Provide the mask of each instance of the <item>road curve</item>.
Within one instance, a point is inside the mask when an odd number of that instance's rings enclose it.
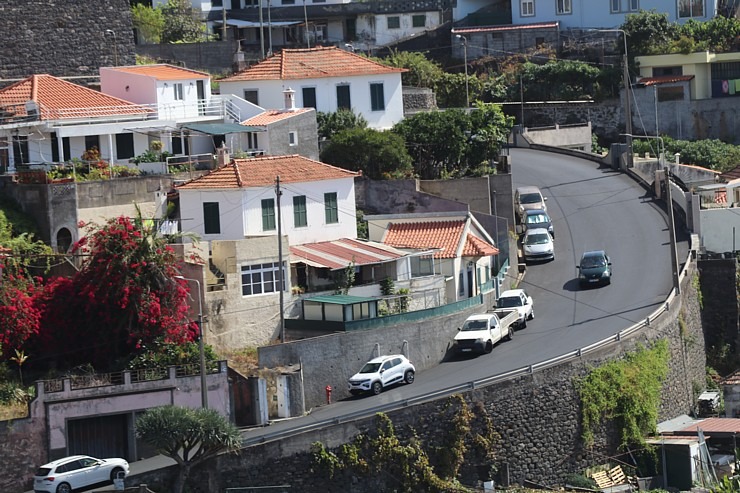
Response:
[[[626,175],[590,161],[562,155],[524,149],[511,149],[511,162],[515,186],[532,185],[540,187],[546,197],[548,210],[554,222],[556,259],[551,262],[529,266],[522,285],[535,299],[535,319],[529,322],[527,328],[516,332],[512,341],[499,344],[491,354],[449,361],[419,373],[414,384],[396,387],[374,397],[349,399],[315,409],[307,416],[274,423],[270,427],[245,430],[244,437],[250,441],[262,435],[296,429],[354,413],[373,406],[403,400],[540,362],[601,340],[647,317],[665,300],[672,288],[667,220],[660,203],[654,201],[650,193]],[[611,285],[587,289],[579,289],[575,265],[583,251],[606,248],[613,261],[614,276]],[[679,259],[686,259],[687,243],[683,240],[679,245]]]

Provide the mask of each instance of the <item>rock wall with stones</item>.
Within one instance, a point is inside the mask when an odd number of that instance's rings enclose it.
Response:
[[[107,66],[120,65],[135,65],[134,42],[129,0],[56,0],[52,2],[45,0],[1,0],[0,5],[0,32],[4,33],[0,47],[0,79],[24,78],[36,74],[48,74],[60,77],[65,76],[98,75],[99,66]],[[115,35],[105,32],[111,30]]]
[[[586,449],[581,438],[580,405],[575,382],[594,367],[623,356],[638,347],[662,339],[669,341],[669,373],[663,385],[659,419],[663,420],[691,411],[694,407],[696,394],[704,383],[705,361],[699,302],[693,279],[697,269],[692,262],[681,284],[682,296],[668,306],[666,312],[636,333],[598,351],[584,355],[579,359],[509,381],[469,391],[462,396],[475,417],[471,423],[472,433],[484,434],[486,420],[490,419],[499,438],[495,443],[493,463],[498,467],[498,484],[520,483],[526,480],[552,486],[561,485],[569,472],[581,473],[585,467],[605,462],[605,457],[616,454],[619,440],[618,432],[608,420],[596,434],[594,447]],[[245,449],[238,454],[224,455],[193,471],[189,483],[192,492],[222,491],[226,488],[289,485],[291,490],[354,493],[368,493],[388,490],[383,483],[387,478],[382,474],[359,475],[340,471],[332,478],[314,462],[310,451],[312,443],[321,442],[327,449],[337,451],[342,444],[349,443],[360,433],[374,433],[374,417],[353,422],[339,423],[332,427]],[[453,439],[451,418],[460,407],[453,399],[442,399],[421,405],[413,406],[389,413],[397,434],[404,443],[416,435],[434,463],[439,457],[434,451],[451,445]],[[473,486],[486,479],[491,465],[469,439],[464,463],[458,478],[466,485]],[[176,471],[169,469],[145,476],[129,477],[127,484],[165,484]]]
[[[38,457],[46,457],[47,430],[43,419],[27,418],[0,422],[0,463],[2,470],[0,477],[0,490],[7,492],[21,492],[32,487],[31,479],[38,466]]]

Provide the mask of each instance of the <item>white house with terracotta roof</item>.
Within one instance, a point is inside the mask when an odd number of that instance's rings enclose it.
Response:
[[[492,278],[493,257],[499,253],[492,238],[471,213],[433,213],[380,215],[366,216],[369,238],[401,250],[429,252],[427,256],[419,256],[414,269],[444,274],[447,279],[447,302],[475,296],[480,292],[480,286]]]
[[[342,109],[351,109],[366,119],[370,128],[387,129],[403,119],[403,105],[401,75],[405,70],[384,65],[347,51],[334,47],[318,47],[309,49],[284,49],[249,68],[219,81],[221,94],[232,94],[265,108],[281,108],[283,103],[283,90],[292,89],[296,94],[296,106],[304,108],[315,108],[318,112],[330,113]]]
[[[297,155],[256,157],[251,159],[238,159],[207,174],[178,186],[182,231],[195,233],[203,240],[233,240],[277,235],[277,218],[280,211],[282,234],[288,236],[290,245],[357,237],[354,179],[359,174]],[[278,208],[276,186],[278,176],[280,180],[280,203]]]

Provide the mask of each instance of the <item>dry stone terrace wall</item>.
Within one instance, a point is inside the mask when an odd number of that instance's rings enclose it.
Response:
[[[0,79],[24,78],[34,74],[48,74],[60,77],[65,76],[97,75],[100,66],[114,66],[117,49],[118,65],[135,65],[135,57],[129,0],[54,0],[1,0],[0,5],[0,30],[3,34],[2,48],[0,48]],[[105,34],[108,29],[112,30],[116,35]]]
[[[528,480],[549,485],[560,485],[569,472],[582,472],[584,467],[605,462],[603,457],[616,454],[619,436],[609,421],[596,433],[594,448],[585,449],[581,440],[580,405],[575,382],[594,367],[623,356],[627,352],[660,339],[666,339],[670,345],[669,373],[663,387],[659,419],[667,419],[692,410],[695,404],[695,385],[704,382],[705,362],[703,337],[697,293],[692,283],[696,264],[690,263],[688,275],[682,281],[682,295],[674,301],[665,313],[635,334],[599,351],[585,355],[582,359],[562,364],[513,380],[466,392],[463,397],[475,415],[490,417],[500,439],[495,446],[496,462],[500,470],[506,470],[511,484]],[[357,434],[374,430],[374,418],[368,418],[244,449],[237,455],[225,455],[193,471],[191,492],[203,493],[237,487],[289,484],[292,490],[361,493],[382,491],[375,477],[355,477],[349,473],[340,473],[331,480],[317,469],[310,452],[311,444],[318,441],[333,450],[352,441]],[[447,398],[389,413],[397,434],[404,442],[415,434],[424,444],[424,449],[430,451],[437,447],[449,446],[450,423],[446,412]],[[477,458],[467,456],[460,478],[464,484],[472,485],[481,478],[478,473],[488,467]],[[162,484],[174,472],[170,469],[146,476],[128,478],[129,484]],[[482,433],[481,420],[473,423],[473,433]]]

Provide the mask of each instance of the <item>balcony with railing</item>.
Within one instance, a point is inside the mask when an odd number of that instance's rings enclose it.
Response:
[[[240,110],[231,95],[217,95],[210,98],[196,101],[182,101],[147,104],[131,104],[116,106],[49,108],[42,104],[35,102],[8,105],[0,107],[0,127],[26,126],[30,123],[42,121],[53,127],[76,125],[111,123],[125,123],[135,121],[172,121],[180,123],[215,120],[236,122],[240,121]]]

